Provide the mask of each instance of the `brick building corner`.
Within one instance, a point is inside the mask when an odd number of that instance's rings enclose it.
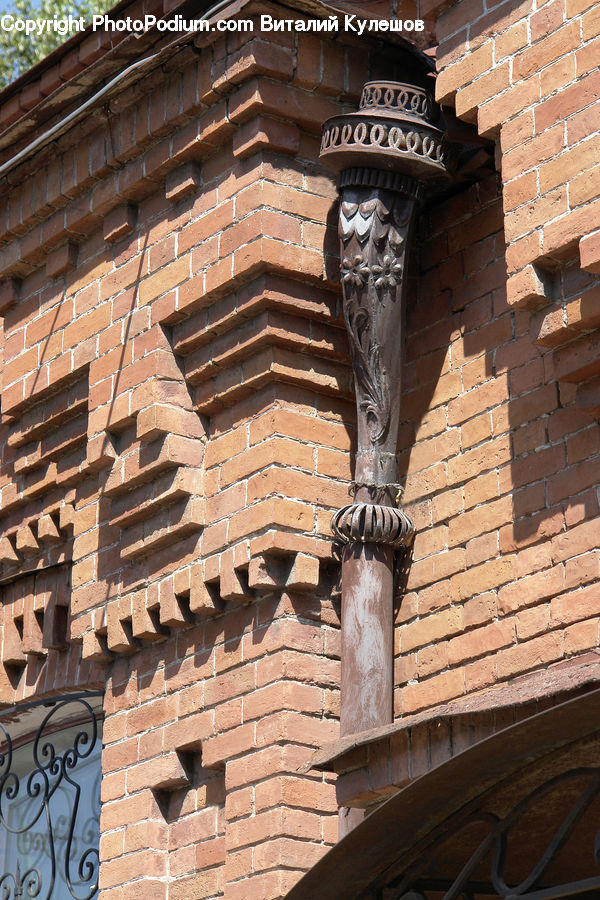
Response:
[[[600,3],[587,0],[486,4],[480,0],[365,6],[365,17],[423,19],[419,34],[301,27],[333,16],[330,8],[303,1],[292,6],[251,0],[206,13],[211,29],[187,33],[89,31],[76,36],[0,94],[0,297],[2,372],[0,447],[1,728],[17,722],[23,748],[41,721],[32,710],[83,693],[102,731],[98,856],[88,880],[99,878],[98,900],[273,900],[284,898],[443,896],[474,836],[439,853],[433,883],[424,847],[470,803],[488,821],[557,779],[556,822],[572,800],[570,765],[593,770],[600,611],[599,490],[600,410]],[[340,550],[330,523],[352,488],[357,418],[340,283],[336,171],[319,151],[325,120],[356,110],[366,81],[410,82],[417,72],[442,107],[460,161],[452,182],[420,204],[409,274],[398,452],[404,507],[417,531],[394,604],[393,722],[340,738]],[[539,891],[597,876],[575,852],[570,863],[551,857],[562,881],[540,875]],[[114,17],[188,14],[186,4],[123,1]],[[363,822],[338,843],[339,809],[367,811]],[[575,834],[582,847],[594,837],[582,811]],[[261,31],[260,15],[297,24]],[[246,30],[218,30],[225,19],[250,22]],[[474,895],[488,897],[479,868]]]

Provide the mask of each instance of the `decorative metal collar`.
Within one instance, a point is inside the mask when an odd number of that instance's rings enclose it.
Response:
[[[352,166],[365,166],[396,171],[423,181],[446,181],[457,163],[454,150],[445,138],[444,131],[434,124],[434,106],[431,95],[422,88],[407,84],[381,81],[367,83],[363,90],[359,108],[356,112],[333,117],[325,123],[320,155],[331,159],[340,169]]]

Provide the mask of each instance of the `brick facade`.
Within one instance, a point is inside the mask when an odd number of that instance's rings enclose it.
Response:
[[[439,39],[437,97],[465,122],[469,142],[486,139],[469,157],[454,188],[423,208],[409,301],[400,434],[404,503],[418,528],[407,582],[398,598],[395,637],[395,712],[398,728],[348,759],[339,747],[316,769],[314,751],[337,746],[340,672],[338,559],[330,525],[332,512],[347,501],[355,436],[354,399],[339,287],[335,175],[318,159],[321,125],[333,114],[355,108],[365,80],[402,78],[412,53],[374,35],[278,33],[203,34],[171,46],[172,37],[99,34],[75,40],[0,95],[0,167],[137,58],[158,54],[47,144],[7,169],[0,197],[0,310],[3,315],[0,558],[2,625],[0,700],[4,705],[89,687],[105,689],[100,900],[281,898],[338,838],[337,804],[368,806],[460,748],[426,717],[471,716],[463,746],[500,727],[490,708],[514,717],[529,715],[541,694],[550,702],[597,679],[600,579],[598,471],[598,259],[598,6],[553,0],[537,10],[507,1],[488,12],[475,0],[420,10]],[[255,18],[266,7],[250,4],[238,14]]]

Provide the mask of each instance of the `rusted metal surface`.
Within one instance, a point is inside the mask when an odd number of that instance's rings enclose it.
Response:
[[[343,735],[392,721],[393,600],[394,548],[402,546],[412,539],[412,524],[406,515],[394,506],[398,486],[395,482],[401,357],[397,350],[402,333],[402,306],[404,259],[415,207],[415,199],[390,190],[370,186],[363,170],[354,170],[345,177],[340,214],[341,273],[344,296],[344,314],[350,340],[357,402],[358,446],[355,471],[355,503],[341,509],[334,518],[333,527],[339,537],[346,542],[342,565],[342,694],[341,729]],[[395,333],[394,342],[385,338]]]
[[[514,680],[440,706],[404,717],[391,724],[384,725],[353,734],[346,735],[315,752],[305,770],[312,768],[328,771],[343,771],[347,768],[345,759],[358,748],[367,748],[400,733],[406,733],[421,725],[447,723],[452,727],[452,723],[479,715],[487,718],[490,712],[499,713],[512,710],[516,719],[525,717],[525,705],[529,716],[535,714],[539,709],[531,708],[532,704],[557,706],[573,698],[574,694],[594,689],[600,681],[600,656],[594,652],[587,663],[568,666],[563,664],[546,670],[533,672]]]
[[[343,649],[341,673],[341,690],[344,701],[342,705],[340,724],[342,734],[353,734],[393,719],[393,571],[394,553],[392,548],[384,545],[355,543],[344,547],[342,574],[343,613],[342,618]]]
[[[402,333],[405,255],[415,211],[415,196],[370,184],[378,179],[368,170],[354,169],[344,172],[339,225],[344,313],[350,342],[357,403],[358,446],[355,467],[354,502],[336,513],[331,526],[345,544],[342,563],[342,673],[341,734],[348,734],[393,721],[393,599],[395,550],[411,542],[414,529],[410,520],[395,504],[400,491],[396,479],[396,448],[398,428]],[[419,187],[403,177],[397,185],[414,194]],[[344,816],[344,827],[349,827],[352,818]]]
[[[386,544],[394,548],[404,547],[409,541],[412,533],[412,524],[408,518],[402,511],[390,506],[383,506],[376,504],[358,502],[341,508],[334,516],[332,522],[332,528],[339,539],[346,543],[379,543]]]
[[[458,829],[456,823],[463,824],[485,806],[487,799],[496,792],[504,791],[504,805],[509,807],[500,818],[504,818],[516,806],[508,804],[513,786],[519,782],[527,785],[527,773],[536,766],[552,778],[559,763],[566,772],[576,743],[586,749],[588,759],[598,760],[600,748],[600,690],[594,690],[501,731],[469,748],[410,784],[376,810],[324,856],[287,895],[287,900],[391,900],[397,896],[407,871],[419,879],[423,861],[436,841],[451,840]],[[531,892],[530,900],[566,895],[548,893],[544,895]],[[478,825],[474,836],[480,841],[484,835]],[[593,896],[598,896],[598,887],[594,886]],[[465,896],[460,893],[449,896]]]
[[[353,169],[344,173],[339,219],[341,277],[344,299],[344,315],[350,343],[357,403],[358,446],[355,471],[356,499],[394,506],[396,497],[396,448],[398,431],[400,383],[402,362],[403,316],[402,302],[405,291],[405,267],[416,207],[415,198],[396,191],[370,186],[369,170]],[[401,178],[402,188],[417,187],[408,179]]]

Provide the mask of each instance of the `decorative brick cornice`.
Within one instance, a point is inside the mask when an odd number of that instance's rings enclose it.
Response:
[[[513,308],[535,310],[531,324],[531,337],[541,347],[557,348],[556,369],[558,379],[583,384],[600,371],[598,365],[592,365],[589,333],[597,330],[596,296],[600,266],[600,243],[596,232],[600,207],[597,176],[599,80],[592,47],[598,31],[592,9],[572,3],[561,17],[547,20],[537,11],[519,6],[501,13],[500,9],[475,11],[468,0],[452,4],[433,1],[425,9],[436,16],[439,43],[436,94],[438,102],[454,106],[459,119],[477,124],[480,135],[497,140],[504,193],[504,228],[507,245],[507,301]],[[552,77],[552,67],[560,43],[561,75]],[[509,31],[514,37],[506,44],[503,37]],[[581,397],[583,404],[590,391],[583,390]],[[596,405],[592,400],[589,411],[595,415]]]

